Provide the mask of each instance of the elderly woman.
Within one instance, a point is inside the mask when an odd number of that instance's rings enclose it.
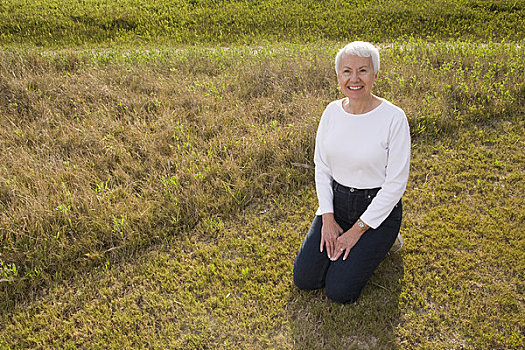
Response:
[[[358,41],[347,45],[338,52],[335,59],[337,78],[341,91],[346,97],[330,103],[323,112],[317,132],[314,160],[316,188],[319,206],[312,224],[300,248],[294,264],[294,282],[300,289],[309,290],[325,287],[326,296],[335,302],[348,303],[356,301],[368,280],[394,244],[399,233],[402,215],[401,198],[407,184],[410,160],[410,139],[408,122],[403,110],[386,100],[371,93],[379,71],[379,52],[372,44]]]

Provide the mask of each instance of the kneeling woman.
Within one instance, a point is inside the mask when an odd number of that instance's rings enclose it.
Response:
[[[321,118],[317,132],[314,160],[316,189],[319,205],[316,215],[296,257],[294,267],[294,282],[300,289],[309,290],[325,287],[326,296],[335,302],[348,303],[356,301],[369,278],[393,245],[399,233],[402,215],[401,197],[407,185],[410,160],[410,139],[408,122],[403,110],[386,100],[372,94],[372,88],[378,76],[379,64],[379,52],[373,45],[363,42],[352,42],[338,52],[335,62],[338,83],[345,98],[331,102],[326,108]]]

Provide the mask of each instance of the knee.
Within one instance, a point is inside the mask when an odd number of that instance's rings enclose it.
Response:
[[[293,279],[294,283],[299,289],[304,290],[311,290],[318,289],[323,287],[323,283],[322,281],[318,281],[313,278],[312,278],[311,274],[305,273],[301,273],[295,269],[294,268]]]
[[[353,288],[349,288],[347,289],[336,286],[331,286],[327,285],[325,290],[325,294],[327,298],[334,302],[342,304],[347,304],[356,302],[359,297],[361,293],[361,289]]]

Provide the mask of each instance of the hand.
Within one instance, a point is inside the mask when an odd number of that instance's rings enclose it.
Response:
[[[335,262],[344,252],[343,260],[346,260],[351,250],[359,240],[364,232],[357,228],[357,229],[353,227],[337,238],[335,249],[336,254],[330,259]]]
[[[321,230],[321,234],[320,251],[323,252],[323,248],[326,244],[326,248],[328,259],[336,255],[336,245],[339,235],[343,233],[343,229],[338,225],[334,218],[333,213],[327,213],[322,215],[322,220],[323,222]]]

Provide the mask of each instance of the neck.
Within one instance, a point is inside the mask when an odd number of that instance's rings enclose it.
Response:
[[[346,112],[353,114],[363,114],[369,112],[375,108],[379,105],[381,101],[375,96],[371,94],[370,96],[365,99],[356,100],[352,100],[346,97],[343,101],[343,107]]]

